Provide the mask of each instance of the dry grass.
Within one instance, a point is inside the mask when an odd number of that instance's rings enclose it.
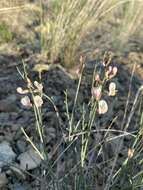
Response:
[[[96,0],[89,0],[83,1],[85,0],[61,1],[58,5],[58,1],[54,0],[49,6],[50,12],[45,20],[43,20],[41,31],[42,37],[43,43],[42,41],[43,48],[49,56],[51,62],[55,62],[54,61],[59,58],[63,60],[62,61],[67,67],[77,63],[75,61],[77,50],[85,37],[90,34],[90,32],[98,28],[101,23],[111,20],[114,14],[116,22],[118,21],[120,22],[117,28],[119,31],[114,31],[113,35],[115,39],[117,39],[116,43],[124,43],[128,41],[129,36],[133,34],[141,23],[143,16],[142,12],[143,2],[141,1],[136,1],[132,0],[128,1],[124,0],[123,1],[111,0],[106,0],[102,1]],[[117,21],[116,19],[116,14],[118,16]],[[45,15],[45,11],[43,9],[44,13]]]
[[[67,67],[70,67],[77,64],[77,60],[82,52],[85,52],[92,47],[102,46],[106,51],[107,44],[111,41],[112,43],[108,46],[118,47],[118,49],[122,49],[123,45],[127,42],[131,35],[136,32],[140,32],[140,26],[142,23],[143,14],[142,11],[143,5],[143,1],[139,0],[69,0],[66,1],[62,0],[48,0],[44,1],[40,0],[32,3],[26,3],[18,5],[17,4],[7,10],[8,6],[5,1],[5,9],[0,8],[0,21],[3,22],[4,21],[9,26],[16,37],[15,39],[22,42],[27,43],[33,44],[33,47],[38,44],[38,47],[42,54],[48,56],[49,62],[53,63],[58,60]],[[94,34],[98,33],[102,36],[100,42],[99,39],[94,39]],[[87,38],[85,37],[90,36],[89,40],[86,43],[83,48],[82,42]],[[109,28],[106,31],[106,25]],[[106,24],[111,22],[111,25]],[[39,36],[38,38],[35,36]]]
[[[140,32],[141,28],[141,26],[143,23],[143,11],[142,13],[143,7],[143,1],[137,0],[130,0],[123,4],[121,8],[118,12],[118,19],[119,25],[118,25],[116,34],[118,37],[117,39],[121,46],[123,47],[123,46],[128,40],[136,31]]]
[[[71,0],[73,1],[61,1],[61,5],[57,8],[54,1],[54,5],[53,7],[51,3],[51,7],[55,10],[56,10],[54,15],[54,11],[50,11],[53,13],[50,15],[48,15],[48,19],[43,20],[43,27],[42,32],[44,44],[43,43],[44,50],[45,48],[48,52],[49,57],[50,55],[50,61],[53,62],[60,57],[64,63],[68,66],[74,64],[75,59],[75,55],[80,44],[83,39],[92,29],[97,27],[99,23],[103,16],[110,12],[116,3],[116,0],[111,0],[107,1],[107,0],[102,1],[92,0],[85,0],[81,1],[75,0]]]

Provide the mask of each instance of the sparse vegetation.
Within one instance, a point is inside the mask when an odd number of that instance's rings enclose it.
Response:
[[[0,86],[0,188],[14,190],[18,189],[43,190],[142,190],[143,186],[143,128],[143,79],[142,75],[143,47],[141,40],[143,36],[142,28],[143,24],[143,0],[36,0],[24,2],[20,1],[8,1],[0,4],[0,61],[1,65]]]

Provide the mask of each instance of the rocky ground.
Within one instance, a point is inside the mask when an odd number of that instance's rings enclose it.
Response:
[[[9,20],[10,24],[15,20],[15,23],[12,25],[14,33],[18,37],[12,43],[0,45],[0,190],[54,190],[51,182],[54,178],[54,182],[59,181],[61,185],[59,189],[72,189],[75,176],[84,174],[86,183],[89,185],[89,190],[103,190],[104,178],[107,178],[112,165],[112,159],[114,156],[120,140],[116,139],[108,142],[104,145],[103,155],[97,156],[97,151],[91,151],[86,161],[86,169],[82,172],[79,163],[80,158],[76,151],[79,150],[78,141],[75,141],[68,150],[69,143],[65,140],[68,126],[65,114],[65,106],[64,102],[65,98],[64,92],[67,90],[68,94],[69,106],[71,112],[78,81],[71,78],[64,70],[58,67],[43,72],[42,79],[44,87],[44,91],[47,95],[52,97],[55,104],[58,109],[62,123],[58,120],[54,109],[50,102],[44,100],[44,105],[42,110],[45,135],[45,148],[49,158],[48,162],[43,162],[33,150],[31,146],[21,131],[22,126],[38,147],[39,140],[35,131],[35,120],[33,111],[22,106],[20,102],[21,97],[16,91],[17,87],[25,87],[25,83],[18,72],[17,67],[23,71],[22,58],[29,67],[29,75],[33,82],[38,78],[38,74],[32,70],[33,66],[42,62],[47,64],[47,60],[41,58],[38,53],[40,50],[34,23],[37,23],[37,15],[33,14],[31,19],[26,19],[26,26],[19,27],[19,23],[24,23],[25,18],[20,16],[24,14],[21,11],[15,18],[9,14],[9,18],[4,16],[0,19]],[[86,106],[91,94],[91,80],[94,68],[98,63],[105,51],[112,51],[115,55],[110,65],[116,65],[118,69],[118,75],[112,80],[116,83],[118,91],[116,97],[105,97],[109,105],[109,111],[104,116],[97,116],[96,127],[100,129],[107,129],[112,122],[111,130],[122,130],[122,123],[125,112],[125,107],[129,90],[130,96],[125,122],[126,124],[136,95],[139,88],[143,83],[143,52],[142,35],[133,37],[128,44],[118,51],[118,47],[113,46],[114,36],[112,36],[111,27],[105,26],[86,38],[81,46],[80,52],[85,52],[87,59],[82,83],[77,103],[81,106],[84,102]],[[117,168],[121,165],[122,161],[128,156],[128,151],[133,141],[132,137],[127,135],[124,139],[117,164]],[[129,124],[127,131],[131,133],[138,130],[139,126],[139,119],[140,114],[137,107]],[[105,133],[93,133],[90,138],[90,150],[101,142]],[[137,169],[135,161],[131,163],[133,172],[142,170],[142,167]],[[107,138],[116,138],[119,134],[114,132],[110,132]],[[131,81],[132,71],[136,62],[135,71]],[[124,181],[119,181],[119,187],[125,185]],[[49,168],[53,168],[54,174],[50,173]],[[142,96],[138,102],[137,106],[139,106],[141,101]],[[78,120],[79,116],[77,111],[76,120]],[[126,175],[130,174],[130,171],[126,171]],[[26,16],[32,13],[27,11]],[[60,156],[63,151],[66,152]],[[90,186],[92,183],[96,186]],[[118,190],[121,188],[115,188]]]

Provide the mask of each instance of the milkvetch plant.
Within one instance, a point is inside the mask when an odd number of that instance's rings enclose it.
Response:
[[[21,77],[25,80],[26,84],[27,87],[24,90],[22,87],[18,87],[17,90],[18,93],[22,96],[21,101],[21,103],[24,107],[29,108],[33,108],[36,121],[36,130],[40,139],[40,147],[37,147],[34,143],[26,133],[26,132],[23,127],[22,130],[26,138],[30,143],[34,149],[39,155],[42,160],[46,159],[46,155],[44,151],[44,138],[43,130],[42,113],[41,107],[42,109],[43,101],[43,85],[35,80],[33,84],[32,82],[28,76],[27,69],[26,70],[26,66],[24,63],[24,71],[23,75],[20,71]]]
[[[78,68],[78,74],[79,80],[74,100],[73,108],[70,114],[69,109],[67,95],[65,100],[66,112],[67,117],[69,122],[68,137],[69,141],[73,141],[76,135],[80,130],[81,134],[81,164],[83,168],[86,155],[92,128],[95,124],[96,116],[106,114],[109,108],[107,100],[103,97],[108,96],[115,96],[117,91],[116,88],[116,84],[110,80],[117,75],[117,67],[110,65],[111,59],[109,55],[108,60],[104,60],[96,66],[95,67],[93,75],[93,79],[91,87],[91,96],[87,105],[88,111],[85,111],[85,103],[83,103],[82,108],[78,108],[78,100],[78,96],[80,92],[80,88],[82,80],[84,68],[85,68],[85,59],[81,55],[80,60],[80,68]],[[38,153],[42,160],[47,159],[45,150],[44,145],[44,134],[42,118],[42,107],[44,103],[43,99],[46,98],[53,105],[57,115],[57,117],[60,118],[56,106],[54,104],[53,100],[49,97],[43,92],[42,77],[42,71],[40,67],[38,67],[38,73],[40,69],[39,81],[32,82],[28,76],[25,64],[24,65],[24,74],[21,74],[26,83],[26,88],[18,87],[17,91],[21,96],[21,104],[29,109],[33,109],[34,111],[36,122],[36,130],[38,134],[40,141],[40,148],[37,147],[31,140],[26,133],[26,132],[22,127],[22,130],[27,139]],[[81,110],[80,111],[80,120],[76,122],[76,118],[75,114],[77,109]],[[106,92],[106,84],[108,84],[108,92]],[[59,122],[61,122],[61,120],[59,118]]]
[[[28,109],[32,109],[34,112],[36,128],[37,137],[35,138],[39,137],[40,143],[40,145],[36,145],[27,134],[24,128],[23,127],[21,128],[28,142],[29,142],[40,157],[42,160],[46,160],[48,159],[48,155],[46,151],[45,150],[45,138],[43,121],[42,112],[42,108],[44,103],[44,99],[48,101],[53,107],[55,111],[57,117],[60,124],[60,126],[62,122],[56,106],[54,103],[53,99],[45,94],[43,90],[42,77],[42,71],[46,69],[47,71],[48,67],[45,65],[39,65],[34,67],[35,71],[37,71],[38,72],[39,80],[37,81],[32,82],[32,81],[29,76],[27,69],[27,65],[24,63],[23,62],[23,67],[24,69],[23,74],[18,68],[18,71],[25,82],[26,86],[25,88],[19,87],[17,87],[17,91],[21,96],[21,101],[20,101],[23,106]]]
[[[83,71],[80,74],[79,81],[76,94],[75,97],[74,106],[71,114],[70,114],[68,106],[68,100],[66,97],[65,105],[66,103],[66,113],[69,123],[69,141],[75,140],[74,139],[74,138],[81,130],[81,163],[82,167],[84,166],[84,162],[85,160],[91,132],[92,128],[94,125],[97,115],[101,115],[106,114],[109,108],[107,101],[104,98],[105,94],[107,96],[115,96],[117,91],[116,89],[116,85],[114,82],[110,82],[117,74],[117,70],[118,70],[116,66],[111,66],[110,64],[111,60],[111,56],[109,55],[107,62],[103,59],[102,63],[99,63],[97,67],[95,64],[95,71],[94,69],[93,79],[91,87],[91,96],[89,100],[88,106],[88,110],[86,112],[85,109],[85,105],[83,102],[82,108],[78,108],[78,106],[77,97],[80,91],[80,87],[82,79]],[[81,115],[80,119],[76,122],[76,109],[82,110],[81,111]],[[107,94],[106,91],[105,86],[108,81],[109,85]],[[83,65],[85,64],[84,62]],[[84,118],[89,118],[87,119]],[[66,96],[67,97],[67,93]]]

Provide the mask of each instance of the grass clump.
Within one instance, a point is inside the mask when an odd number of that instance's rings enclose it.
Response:
[[[11,41],[13,37],[12,32],[11,32],[9,27],[4,23],[0,23],[0,44],[10,42]]]
[[[113,0],[91,0],[83,0],[59,1],[55,0],[50,2],[47,6],[41,1],[41,46],[42,52],[48,55],[49,62],[59,62],[69,67],[75,64],[78,56],[78,51],[81,44],[85,37],[98,28],[101,24],[112,20],[112,16],[116,19],[120,20],[116,29],[111,31],[115,39],[112,39],[118,47],[121,43],[123,44],[128,41],[129,37],[136,31],[142,22],[143,15],[142,10],[143,5],[142,1],[136,0],[138,1],[131,0],[127,1],[125,0],[121,1]]]
[[[98,25],[99,21],[113,9],[116,3],[116,0],[103,1],[99,0],[72,0],[70,1],[55,1],[51,2],[47,8],[43,8],[45,6],[42,6],[42,15],[45,15],[41,21],[41,39],[42,51],[46,52],[49,57],[50,62],[54,63],[53,62],[60,59],[62,63],[64,63],[67,67],[71,65],[75,64],[76,53],[83,38],[94,28]]]

